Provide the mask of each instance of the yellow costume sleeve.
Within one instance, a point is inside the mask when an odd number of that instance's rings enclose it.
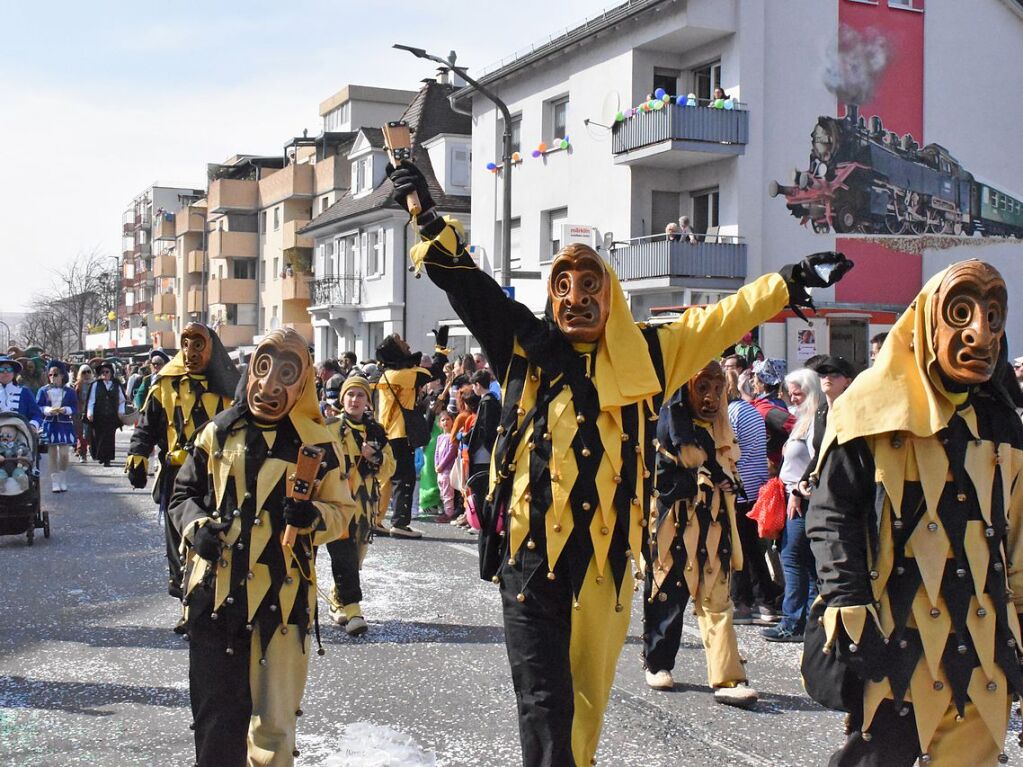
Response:
[[[683,385],[711,359],[719,355],[730,345],[738,341],[744,333],[778,313],[789,301],[788,290],[782,277],[776,273],[770,273],[741,288],[736,294],[707,307],[687,309],[679,320],[658,330],[665,369],[665,392],[674,392]]]
[[[349,526],[356,512],[356,507],[347,483],[343,480],[340,468],[332,468],[321,479],[313,495],[313,502],[321,514],[325,529],[314,532],[313,541],[315,545],[322,545],[337,539],[346,537]]]
[[[377,478],[381,486],[388,484],[396,469],[396,462],[390,444],[386,444],[382,451],[382,459],[380,468],[377,475]],[[441,437],[445,436],[442,433]]]

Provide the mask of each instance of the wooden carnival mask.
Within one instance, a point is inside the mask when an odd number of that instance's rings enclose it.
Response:
[[[693,416],[699,419],[710,422],[716,419],[720,410],[726,384],[725,374],[718,361],[711,361],[688,382],[687,389],[688,402]]]
[[[204,373],[210,361],[212,353],[212,343],[209,329],[201,323],[188,323],[181,332],[180,343],[184,366],[187,373],[195,375]]]
[[[976,385],[989,381],[994,372],[1002,341],[1007,310],[1007,289],[1003,278],[993,266],[977,260],[971,260],[952,265],[942,279],[934,298],[933,315],[933,343],[938,364],[945,377],[954,383],[962,385]]]
[[[257,421],[275,424],[290,413],[302,394],[307,380],[310,360],[307,344],[303,337],[291,328],[274,330],[263,339],[254,352],[248,367],[246,397],[249,411]]]
[[[603,261],[592,248],[581,244],[570,244],[558,253],[552,265],[548,288],[555,322],[571,343],[595,343],[601,338],[609,316],[611,303],[611,281]]]

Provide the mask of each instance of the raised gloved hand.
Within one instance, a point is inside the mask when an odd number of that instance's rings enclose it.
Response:
[[[448,346],[450,327],[446,325],[440,325],[435,332],[436,346],[440,348],[445,348]]]
[[[140,489],[146,487],[148,476],[148,458],[138,455],[128,455],[124,470],[128,477],[130,483],[133,488]]]
[[[789,305],[798,314],[805,319],[797,307],[815,308],[807,288],[828,287],[838,282],[855,264],[839,252],[822,252],[809,255],[799,263],[786,265],[779,272],[785,281],[789,291]]]
[[[290,498],[285,498],[283,505],[283,515],[285,523],[299,529],[306,529],[311,528],[319,517],[319,512],[315,505],[312,501],[304,500],[297,500]]]
[[[210,562],[215,562],[219,560],[224,542],[219,535],[231,526],[231,521],[219,522],[211,520],[192,534],[192,547],[201,558]]]
[[[435,202],[430,193],[427,180],[418,167],[408,161],[404,161],[396,168],[389,163],[386,167],[386,173],[394,187],[394,200],[407,209],[406,199],[413,191],[418,195],[421,209],[420,216],[435,207]]]

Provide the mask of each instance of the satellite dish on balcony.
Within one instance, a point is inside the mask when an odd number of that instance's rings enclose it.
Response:
[[[596,139],[604,138],[613,126],[617,115],[621,108],[621,99],[618,91],[609,91],[603,99],[600,111],[596,117],[584,119],[584,123],[590,136]]]

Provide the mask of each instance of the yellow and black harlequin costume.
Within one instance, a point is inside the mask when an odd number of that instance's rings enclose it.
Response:
[[[395,469],[395,460],[383,428],[367,411],[361,421],[354,421],[346,414],[326,425],[338,445],[342,463],[342,471],[356,505],[356,511],[349,525],[347,537],[329,542],[326,546],[330,556],[334,586],[332,597],[348,619],[362,614],[360,603],[363,598],[359,573],[365,556],[374,523],[378,518],[381,489],[388,482]],[[365,459],[362,450],[367,442],[375,446],[376,459]],[[348,378],[341,392],[350,384]]]
[[[169,511],[188,548],[199,527],[209,524],[227,525],[219,561],[212,564],[187,548],[184,586],[190,655],[190,688],[198,767],[291,766],[295,752],[295,725],[306,680],[309,643],[316,607],[314,548],[345,534],[355,510],[330,433],[324,427],[317,405],[311,365],[303,393],[291,413],[271,427],[256,422],[248,412],[243,388],[236,404],[221,413],[196,435],[191,453],[178,473]],[[300,444],[315,444],[327,449],[312,498],[320,517],[314,527],[300,532],[291,557],[281,546],[286,478],[294,469]]]
[[[676,391],[711,358],[753,326],[771,317],[790,300],[785,280],[778,274],[765,275],[716,305],[688,310],[676,323],[655,328],[636,324],[611,268],[611,310],[601,342],[574,348],[551,319],[537,319],[527,307],[508,298],[494,280],[479,270],[464,247],[458,222],[438,219],[424,228],[424,239],[411,253],[412,261],[446,292],[454,310],[481,345],[503,389],[501,420],[491,464],[491,491],[480,539],[482,576],[499,580],[503,599],[506,642],[518,700],[523,762],[530,767],[588,765],[594,758],[615,668],[628,629],[633,581],[629,558],[643,546],[645,527],[644,499],[649,493],[647,454],[653,436],[649,421],[656,417],[662,391]],[[506,535],[495,534],[497,516],[506,518]]]
[[[160,371],[149,389],[141,411],[141,417],[132,434],[125,470],[134,486],[143,488],[147,480],[148,460],[155,446],[158,450],[159,469],[154,483],[153,498],[158,505],[164,524],[168,570],[168,592],[179,599],[182,595],[182,563],[179,552],[181,539],[180,533],[171,523],[167,508],[178,470],[184,462],[195,435],[210,419],[231,405],[239,375],[217,335],[211,332],[212,352],[206,375],[189,374],[185,369],[181,352],[175,355]]]
[[[648,560],[645,568],[643,653],[646,667],[652,672],[672,671],[680,644],[685,606],[691,596],[704,645],[710,686],[716,688],[747,680],[734,629],[730,584],[731,572],[742,569],[742,553],[735,518],[735,490],[724,490],[717,485],[727,482],[736,487],[738,451],[725,400],[713,424],[693,416],[685,387],[661,408],[657,429],[654,487],[649,529]]]
[[[958,394],[948,390],[940,379],[931,340],[935,325],[931,304],[944,272],[931,279],[892,330],[875,363],[832,406],[820,467],[819,487],[813,492],[807,518],[807,532],[816,561],[825,609],[815,604],[822,645],[857,674],[838,675],[832,690],[824,686],[814,697],[850,711],[851,735],[843,748],[832,757],[831,765],[912,765],[919,756],[922,764],[978,766],[1008,761],[1002,752],[1012,695],[1022,690],[1019,611],[1023,609],[1023,432],[1009,392],[1016,385],[1005,359],[1005,340],[993,380]],[[826,663],[820,655],[804,659],[804,673]]]

